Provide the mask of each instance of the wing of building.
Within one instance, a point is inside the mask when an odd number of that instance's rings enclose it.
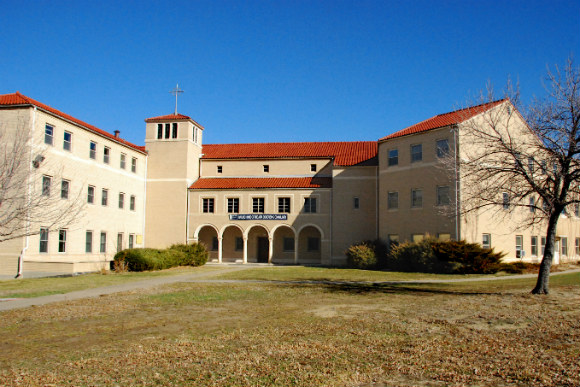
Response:
[[[497,224],[485,214],[474,220],[444,210],[461,199],[460,185],[441,166],[440,159],[459,148],[462,123],[509,101],[504,100],[439,115],[375,141],[230,144],[202,144],[204,127],[188,116],[173,114],[145,119],[145,147],[123,141],[118,131],[111,134],[17,92],[0,96],[0,127],[3,145],[13,144],[13,139],[24,136],[27,145],[21,150],[26,177],[17,196],[27,203],[44,196],[46,216],[18,218],[12,230],[2,223],[0,229],[5,236],[0,244],[0,275],[69,274],[108,268],[115,252],[128,247],[165,247],[175,243],[203,242],[211,252],[211,259],[219,262],[341,265],[345,263],[344,250],[357,241],[380,239],[387,241],[419,240],[429,235],[444,239],[459,238],[492,246],[514,259],[526,251],[528,260],[538,260],[541,252],[542,230],[533,228],[514,235],[509,224]],[[558,234],[560,259],[577,259],[580,254],[579,222],[577,214],[562,222]],[[72,217],[61,216],[55,221],[48,214],[72,212]],[[10,206],[0,201],[0,219]]]

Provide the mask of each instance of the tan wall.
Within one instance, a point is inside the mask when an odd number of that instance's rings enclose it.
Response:
[[[194,123],[190,121],[178,121],[178,137],[174,139],[157,139],[157,123],[146,123],[146,148],[148,152],[148,160],[146,222],[146,247],[164,248],[175,243],[185,243],[187,238],[186,231],[187,207],[187,190],[190,184],[199,177],[199,159],[202,130],[196,127],[197,137],[195,143],[193,136]]]
[[[34,122],[33,137],[34,142],[33,157],[41,153],[45,158],[38,169],[32,168],[33,196],[41,193],[42,175],[52,177],[51,192],[52,205],[46,212],[62,210],[80,210],[79,214],[66,224],[59,224],[50,228],[48,247],[48,253],[39,253],[39,235],[33,235],[28,238],[29,247],[24,258],[24,271],[35,271],[47,262],[53,263],[62,262],[76,270],[81,270],[102,265],[111,260],[116,251],[117,233],[123,233],[126,247],[129,234],[133,234],[135,242],[143,240],[146,160],[145,155],[133,149],[39,110],[25,109],[31,113],[30,124]],[[66,252],[58,253],[58,231],[61,227],[67,230]],[[47,123],[54,127],[53,145],[45,145],[44,140],[45,127]],[[85,253],[86,230],[93,230],[93,253]],[[60,199],[61,183],[63,179],[70,182],[69,199]],[[107,232],[107,253],[99,253],[99,238],[100,232]],[[30,229],[36,232],[41,228],[49,226],[46,218],[30,224]],[[64,132],[72,133],[71,151],[63,149]],[[89,184],[95,188],[94,204],[87,204],[87,192]],[[108,206],[101,206],[101,193],[103,188],[108,189]],[[89,157],[90,141],[97,142],[96,159]],[[110,149],[109,164],[103,162],[103,150],[105,146]],[[118,205],[119,193],[125,193],[124,208],[120,209]],[[130,196],[135,196],[135,211],[130,210]],[[132,158],[136,158],[136,172],[131,171]],[[121,154],[125,154],[125,168],[121,169]],[[6,110],[0,110],[0,116],[5,117]]]
[[[355,167],[334,168],[332,207],[332,238],[333,242],[332,249],[333,264],[341,265],[346,262],[345,250],[354,243],[366,240],[373,240],[377,238],[377,167]],[[359,209],[354,208],[354,202],[355,196],[359,201]]]
[[[414,135],[410,135],[389,140],[379,144],[379,236],[383,241],[388,241],[390,235],[398,235],[400,240],[411,240],[413,234],[431,235],[436,237],[441,234],[450,234],[453,238],[455,234],[455,223],[452,208],[437,206],[437,186],[448,186],[450,194],[450,204],[455,202],[454,185],[443,165],[436,155],[436,140],[447,139],[450,147],[450,152],[453,152],[453,136],[448,127]],[[413,189],[421,189],[423,194],[422,206],[418,208],[411,208],[411,193]],[[422,144],[422,161],[411,163],[411,145]],[[398,192],[398,209],[389,209],[387,205],[388,192]],[[388,166],[388,153],[389,149],[398,149],[398,166]]]
[[[294,160],[290,159],[282,160],[268,159],[262,160],[203,160],[201,174],[204,177],[252,177],[297,176],[324,176],[328,177],[332,176],[332,161],[325,159],[298,159]],[[311,171],[311,164],[316,164],[316,172]],[[264,165],[269,165],[269,172],[264,172]],[[217,172],[218,166],[222,166],[222,173]]]
[[[197,239],[211,246],[209,235],[221,238],[225,230],[235,226],[244,231],[243,235],[247,238],[248,258],[249,262],[255,261],[257,248],[256,241],[258,234],[271,238],[276,237],[272,241],[273,245],[274,261],[290,261],[292,254],[280,252],[281,247],[277,244],[291,229],[295,237],[303,230],[302,236],[309,234],[317,234],[311,229],[306,229],[307,226],[312,226],[320,230],[318,233],[321,239],[320,251],[319,255],[309,253],[302,249],[304,244],[299,245],[300,250],[299,261],[304,262],[330,263],[330,225],[331,189],[261,189],[259,190],[189,190],[189,229],[188,238],[191,242]],[[240,214],[252,214],[252,197],[265,197],[265,214],[278,214],[278,197],[291,197],[291,211],[288,215],[288,221],[264,220],[255,221],[245,220],[230,221],[227,211],[227,198],[240,198]],[[227,233],[222,241],[224,246],[223,257],[224,261],[240,259],[240,253],[231,251],[231,237],[233,233]],[[317,197],[317,212],[313,214],[303,212],[304,197]],[[215,210],[213,214],[202,213],[202,198],[214,198]],[[275,233],[279,226],[285,226],[284,232]],[[212,258],[216,258],[216,254],[212,253]],[[215,234],[211,229],[217,230]]]

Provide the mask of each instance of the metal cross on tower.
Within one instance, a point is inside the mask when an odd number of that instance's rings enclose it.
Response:
[[[177,101],[178,95],[184,92],[182,89],[180,89],[178,84],[176,84],[176,87],[168,92],[174,95],[175,95],[175,115],[177,115]]]

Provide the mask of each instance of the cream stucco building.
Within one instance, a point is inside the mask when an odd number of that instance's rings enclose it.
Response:
[[[5,131],[25,131],[30,134],[31,146],[27,161],[31,175],[29,191],[41,193],[47,177],[56,192],[66,186],[68,195],[54,198],[57,204],[80,196],[81,208],[74,220],[61,228],[48,228],[41,219],[26,224],[33,234],[0,243],[0,275],[11,275],[17,272],[74,273],[107,268],[117,250],[128,247],[165,247],[175,243],[202,242],[209,248],[212,260],[218,262],[343,265],[345,261],[344,250],[354,242],[379,238],[387,241],[419,240],[429,235],[444,239],[459,238],[488,245],[507,253],[510,260],[525,255],[525,260],[536,261],[541,258],[543,227],[514,232],[512,220],[495,221],[491,215],[484,213],[469,217],[443,210],[460,202],[462,186],[452,177],[442,166],[442,159],[462,150],[462,125],[505,101],[439,115],[375,141],[232,144],[203,145],[203,127],[188,116],[175,114],[145,119],[145,148],[123,141],[118,132],[110,134],[19,93],[0,95],[0,123]],[[558,231],[558,260],[577,259],[580,255],[580,223],[577,212],[560,219]],[[38,166],[30,166],[38,153],[45,158]]]

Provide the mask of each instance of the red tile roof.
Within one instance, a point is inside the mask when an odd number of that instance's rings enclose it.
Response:
[[[78,125],[88,130],[97,134],[108,138],[114,141],[143,153],[146,153],[145,147],[136,145],[124,140],[94,126],[73,117],[56,109],[44,104],[24,95],[17,91],[17,93],[0,95],[0,106],[35,106],[40,109],[47,112]]]
[[[488,110],[506,101],[505,99],[495,101],[446,113],[437,115],[433,117],[404,129],[382,138],[378,141],[381,142],[390,139],[418,133],[451,125],[457,124],[475,116],[476,115]]]
[[[203,145],[203,159],[278,159],[301,158],[334,158],[334,164],[338,166],[369,165],[376,165],[377,149],[377,141],[360,141],[358,142],[310,142],[288,143],[261,143],[239,144],[219,144]]]
[[[190,117],[185,115],[179,114],[168,114],[170,115],[166,115],[149,118],[145,119],[145,122],[155,122],[168,121],[189,120],[193,122],[199,127],[204,130],[203,126],[202,126]]]
[[[200,178],[189,187],[191,189],[240,189],[263,188],[332,188],[332,178],[328,177],[302,177],[300,178]]]

